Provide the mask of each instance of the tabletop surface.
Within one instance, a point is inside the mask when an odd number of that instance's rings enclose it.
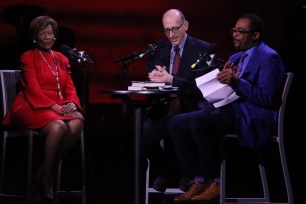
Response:
[[[99,93],[104,94],[118,94],[116,95],[137,94],[168,94],[177,93],[178,90],[177,89],[163,90],[155,89],[152,89],[148,90],[102,90],[98,91]]]

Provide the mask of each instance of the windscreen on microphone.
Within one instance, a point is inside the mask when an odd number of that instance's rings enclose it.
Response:
[[[135,59],[140,59],[144,57],[144,56],[149,54],[153,54],[156,49],[158,49],[162,48],[167,44],[165,40],[159,40],[156,42],[151,44],[150,43],[146,49],[144,49],[138,56],[137,55]]]
[[[215,53],[215,52],[218,47],[215,43],[211,43],[208,49],[209,52],[214,53]]]
[[[152,50],[159,49],[164,47],[167,43],[167,41],[163,40],[159,40],[156,42],[148,45],[148,47],[143,51]]]
[[[168,43],[164,40],[158,40],[158,41],[154,43],[148,44],[148,46],[140,52],[135,52],[126,56],[124,56],[115,60],[113,63],[123,62],[125,63],[129,63],[131,59],[136,60],[141,59],[145,56],[148,55],[153,54],[155,50],[165,47],[164,46]]]
[[[215,43],[211,43],[207,49],[207,50],[200,52],[200,58],[203,58],[203,60],[207,60],[208,62],[210,60],[209,57],[211,54],[215,54],[216,51],[218,47]]]
[[[69,51],[72,50],[68,45],[63,44],[63,45],[60,46],[60,50],[64,55],[69,54]]]
[[[167,42],[166,40],[158,40],[155,44],[157,45],[155,46],[159,49],[162,48],[166,46]]]
[[[210,61],[211,59],[210,55],[213,54],[215,54],[215,52],[218,46],[214,43],[211,43],[207,49],[201,52],[200,51],[199,57],[197,61],[191,65],[191,68],[195,68],[196,67],[200,64],[201,64],[202,61]]]
[[[66,56],[71,59],[77,60],[79,63],[84,62],[89,63],[93,63],[93,62],[87,54],[86,55],[84,51],[79,51],[75,48],[71,48],[67,45],[63,44],[60,47],[60,51]]]

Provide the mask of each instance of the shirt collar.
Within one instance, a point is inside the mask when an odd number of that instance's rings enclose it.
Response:
[[[178,44],[178,45],[180,49],[181,54],[183,51],[184,46],[187,38],[187,34],[185,32],[185,34],[182,41]],[[174,49],[175,46],[172,46],[172,50],[171,48],[172,52],[175,52]]]

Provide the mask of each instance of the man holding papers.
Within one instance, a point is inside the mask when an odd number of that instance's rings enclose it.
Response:
[[[187,175],[194,178],[194,183],[186,193],[178,195],[174,200],[175,202],[194,201],[202,201],[216,199],[220,194],[220,183],[219,179],[220,167],[220,163],[219,152],[221,141],[226,133],[237,133],[240,144],[246,147],[253,148],[260,148],[264,146],[267,140],[274,132],[277,125],[277,115],[281,99],[282,85],[285,78],[285,70],[281,59],[277,52],[266,45],[263,41],[264,28],[262,19],[258,16],[254,14],[245,14],[238,19],[235,26],[231,31],[234,46],[239,52],[233,54],[225,64],[223,70],[209,73],[202,78],[197,79],[198,87],[203,90],[208,91],[202,95],[215,106],[208,110],[202,110],[189,113],[178,114],[171,119],[169,126],[171,137],[174,144],[179,163],[180,169],[182,175]],[[228,92],[225,96],[213,89],[219,86],[219,90],[227,87],[224,92]],[[231,96],[234,96],[229,103],[223,101],[223,104],[215,104]],[[200,87],[204,84],[205,88]]]

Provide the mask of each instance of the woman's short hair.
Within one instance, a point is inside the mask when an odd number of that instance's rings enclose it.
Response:
[[[32,40],[36,40],[37,37],[39,32],[44,29],[49,25],[51,25],[52,26],[55,37],[58,37],[59,31],[58,25],[56,21],[50,17],[48,16],[39,16],[37,17],[31,21],[29,29],[30,35]]]

